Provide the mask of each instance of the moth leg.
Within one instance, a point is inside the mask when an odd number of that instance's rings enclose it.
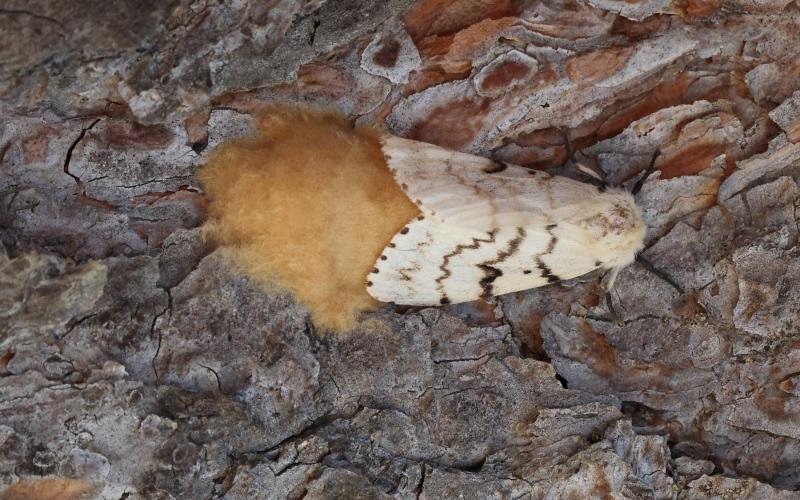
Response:
[[[644,268],[676,290],[681,296],[685,294],[684,289],[669,276],[651,264],[650,262],[640,255],[636,255],[636,262]],[[619,273],[620,269],[616,268],[611,268],[609,278],[603,287],[606,294],[606,305],[614,321],[618,324],[622,324],[613,306],[611,298],[611,293]]]
[[[607,292],[611,290],[613,287],[618,276],[619,272],[619,268],[614,267],[610,271],[610,276],[607,283],[604,286]]]
[[[602,287],[605,297],[605,301],[606,307],[611,317],[611,319],[615,324],[619,326],[623,325],[623,322],[616,311],[613,305],[612,294],[614,284],[619,273],[619,268],[611,268],[603,277]],[[607,280],[604,277],[609,276]]]
[[[654,170],[654,166],[657,159],[661,155],[660,148],[656,148],[651,159],[648,167],[633,187],[630,193],[635,196],[641,189],[647,178],[651,175]]]
[[[624,323],[619,316],[614,308],[613,303],[611,296],[611,289],[605,291],[605,298],[606,306],[611,316],[612,321],[618,326],[622,326]]]

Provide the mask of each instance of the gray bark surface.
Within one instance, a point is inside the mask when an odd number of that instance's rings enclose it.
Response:
[[[797,498],[800,483],[800,279],[798,208],[800,196],[800,4],[789,0],[567,0],[561,1],[461,0],[84,1],[4,0],[0,6],[0,434],[0,491],[0,498],[24,498],[20,485],[57,477],[87,487],[74,494],[53,483],[40,483],[39,498],[228,498]],[[567,175],[565,136],[615,184],[632,185],[658,148],[657,170],[637,196],[649,226],[644,260],[625,269],[608,295],[598,274],[479,303],[430,309],[380,309],[359,330],[330,336],[314,330],[307,311],[286,294],[267,293],[229,267],[221,251],[200,237],[206,201],[195,174],[215,144],[248,133],[251,117],[271,104],[302,101],[335,107],[358,123],[376,123],[403,136]]]

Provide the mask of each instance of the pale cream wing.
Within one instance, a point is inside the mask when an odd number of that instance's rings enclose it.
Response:
[[[435,217],[454,225],[481,230],[497,227],[526,227],[548,224],[571,217],[584,210],[585,203],[598,194],[598,187],[566,178],[472,155],[448,150],[431,144],[385,135],[381,139],[383,151],[389,167],[398,183],[414,203],[427,215]]]
[[[397,233],[378,259],[373,270],[367,277],[367,290],[375,298],[381,301],[412,305],[435,305],[464,302],[536,287],[580,275],[599,267],[597,260],[568,240],[559,240],[557,227],[540,227],[527,230],[519,227],[499,228],[484,232],[451,225],[429,217],[421,216],[408,224]]]
[[[417,305],[431,305],[463,302],[536,287],[581,275],[598,268],[618,269],[630,263],[641,248],[645,228],[631,195],[619,190],[604,191],[596,186],[448,150],[424,143],[387,136],[382,139],[387,162],[400,186],[423,213],[397,233],[378,259],[367,279],[368,292],[380,301]]]

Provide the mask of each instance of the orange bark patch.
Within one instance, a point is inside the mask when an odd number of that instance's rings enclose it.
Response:
[[[305,96],[322,97],[333,100],[346,96],[354,91],[355,84],[350,75],[335,63],[327,62],[313,62],[301,66],[298,70],[297,83],[298,93]]]
[[[23,141],[22,143],[23,163],[28,164],[46,161],[49,144],[49,137],[46,135],[40,135],[40,136],[29,138]]]
[[[95,489],[92,485],[83,481],[63,478],[47,479],[35,481],[25,481],[13,484],[0,493],[0,500],[72,500],[87,499],[91,497]]]
[[[455,38],[454,35],[441,36],[433,35],[418,42],[417,47],[422,58],[433,58],[437,56],[441,56],[446,55]]]
[[[483,53],[504,31],[518,23],[518,19],[511,17],[506,17],[497,19],[487,19],[470,26],[459,32],[455,36],[446,57],[451,60],[471,60],[478,55]]]
[[[432,86],[437,85],[451,81],[463,79],[469,76],[471,69],[471,65],[468,61],[457,67],[449,67],[446,69],[440,66],[435,66],[416,71],[411,74],[408,84],[403,87],[403,95],[408,95],[419,92]]]
[[[653,15],[642,21],[637,21],[631,20],[622,16],[617,16],[614,21],[611,28],[610,35],[614,36],[619,35],[625,36],[629,40],[633,42],[642,40],[657,32],[662,31],[667,29],[671,22],[672,16],[666,15]]]
[[[786,420],[794,417],[794,413],[787,410],[786,404],[791,396],[779,390],[767,387],[758,392],[755,397],[756,406],[773,420]]]
[[[520,146],[530,146],[543,148],[548,147],[559,146],[564,144],[564,132],[556,128],[549,128],[521,134],[513,141]]]
[[[433,109],[424,120],[414,125],[409,134],[410,138],[456,149],[471,142],[483,125],[483,120],[489,108],[489,100],[485,99],[476,100],[466,98],[457,101],[449,102]]]
[[[9,362],[14,358],[15,354],[13,351],[9,350],[0,355],[0,371],[5,371]]]
[[[672,153],[666,153],[656,166],[661,172],[660,179],[667,179],[687,175],[695,175],[704,170],[710,166],[714,158],[726,152],[727,148],[726,144],[717,142],[711,139],[700,138],[680,148]]]
[[[170,143],[175,135],[164,125],[142,125],[132,121],[106,120],[100,130],[92,134],[96,141],[108,147],[120,150],[140,149],[145,150],[161,148]]]
[[[211,101],[214,107],[218,107],[229,108],[245,114],[256,114],[265,112],[273,107],[275,102],[283,102],[297,100],[297,89],[294,84],[283,83],[252,90],[231,92],[213,97]]]
[[[292,291],[299,300],[309,307],[317,326],[338,330],[352,328],[360,311],[372,309],[378,304],[366,291],[367,276],[381,252],[396,232],[420,213],[397,185],[386,164],[375,131],[362,128],[354,130],[348,122],[331,113],[276,110],[258,121],[259,134],[250,139],[233,141],[216,148],[198,176],[210,198],[208,232],[220,243],[231,248],[233,257],[242,270],[266,286],[280,285]]]
[[[464,319],[469,326],[498,326],[502,324],[495,314],[496,305],[488,303],[484,300],[475,300],[477,301],[468,302],[450,306],[451,309],[457,312],[458,317]]]
[[[800,139],[800,121],[786,131],[789,141],[793,143],[797,143]]]
[[[377,65],[386,68],[393,68],[397,61],[401,47],[399,42],[392,36],[384,37],[380,42],[380,47],[373,57],[373,62]]]
[[[539,360],[547,360],[549,358],[543,346],[543,338],[541,334],[541,323],[544,316],[540,313],[535,311],[515,323],[515,336],[519,338],[527,352],[525,352],[526,357],[532,357]]]
[[[512,84],[515,80],[521,79],[527,76],[532,68],[517,61],[506,61],[492,69],[490,73],[485,76],[481,82],[481,89],[487,91],[493,91],[507,87]]]
[[[596,140],[602,140],[615,136],[623,130],[632,122],[650,114],[660,109],[683,103],[685,92],[694,79],[682,72],[677,78],[661,83],[637,101],[620,103],[623,107],[609,116],[605,116],[596,131]]]
[[[514,0],[420,0],[409,10],[405,18],[405,26],[415,43],[428,36],[452,34],[485,19],[495,19],[510,16],[517,16],[521,11]]]
[[[699,301],[696,293],[689,293],[691,294],[686,294],[671,304],[671,310],[674,315],[680,318],[693,319],[700,315],[705,314],[705,310]],[[716,196],[709,196],[708,203],[709,207],[714,205],[716,201]]]
[[[661,172],[661,178],[666,179],[686,175],[695,175],[709,167],[714,159],[720,155],[726,154],[726,167],[734,167],[738,147],[717,133],[716,129],[735,119],[735,116],[729,113],[713,113],[709,120],[697,116],[681,124],[675,129],[672,143],[662,150],[662,155],[656,165]]]
[[[191,114],[184,122],[184,126],[191,145],[196,146],[206,146],[208,139],[208,122],[210,115],[210,109],[204,109]]]
[[[563,131],[555,128],[548,128],[521,134],[512,142],[520,148],[513,150],[504,158],[516,164],[532,168],[550,168],[565,163],[568,157]]]
[[[620,368],[617,360],[616,353],[603,336],[597,332],[584,320],[581,324],[587,357],[583,360],[592,371],[605,378],[610,379],[616,375]]]
[[[501,156],[507,161],[511,163],[533,169],[546,169],[564,164],[567,159],[566,147],[538,148],[528,147],[520,149],[506,152]]]
[[[790,377],[782,381],[778,384],[778,388],[782,391],[787,393],[794,394],[798,388],[798,383],[797,383],[800,379],[798,376],[790,376]],[[0,358],[0,363],[2,360]]]
[[[615,73],[620,67],[624,65],[633,53],[633,49],[629,47],[611,47],[613,48],[602,49],[579,55],[568,60],[566,64],[566,71],[567,75],[572,81],[579,82],[590,82],[604,79]]]
[[[595,373],[611,384],[616,390],[625,391],[650,388],[661,391],[672,391],[674,378],[675,370],[661,362],[647,363],[635,360],[621,363],[613,346],[609,344],[605,337],[594,330],[587,322],[583,321],[581,330],[583,334],[579,341],[578,349],[572,354],[571,358],[583,363]]]
[[[702,17],[710,15],[721,8],[722,4],[721,0],[676,0],[673,5],[676,9],[681,17],[687,20],[696,17]]]
[[[151,192],[138,196],[132,198],[130,203],[134,206],[143,205],[151,205],[157,202],[167,199],[187,200],[204,210],[207,204],[207,199],[195,190],[185,185],[180,187],[175,191]]]
[[[82,205],[98,208],[105,210],[112,211],[116,210],[118,206],[114,204],[107,201],[91,197],[83,193],[80,194],[79,203]],[[83,190],[82,186],[80,189]]]

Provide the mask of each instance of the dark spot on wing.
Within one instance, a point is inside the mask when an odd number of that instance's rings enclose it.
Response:
[[[596,260],[594,264],[595,264],[595,267],[599,267],[603,264],[602,263],[600,260]]]
[[[397,245],[391,242],[388,245],[389,248],[395,248],[396,246]]]
[[[417,218],[417,220],[421,221],[424,220],[425,216],[424,218],[424,215],[419,215]]]
[[[492,164],[488,166],[483,168],[483,172],[490,174],[502,172],[508,168],[508,164],[504,162],[496,161],[492,161]]]
[[[379,273],[379,269],[377,268],[373,268],[371,272],[374,274],[378,274]]]
[[[400,234],[406,235],[409,231],[409,229],[408,227],[404,227],[404,228],[400,230]]]
[[[550,268],[543,262],[542,257],[552,253],[555,247],[558,242],[558,238],[552,233],[552,229],[558,225],[556,224],[551,224],[546,226],[546,230],[551,237],[544,252],[535,256],[535,260],[537,267],[541,272],[541,277],[545,278],[550,283],[560,281],[561,278],[554,274]]]
[[[546,249],[545,254],[549,254],[552,253],[555,247],[558,242],[558,238],[554,236],[553,236],[548,243],[548,245]]]
[[[526,275],[531,273],[533,271],[529,270],[523,270],[523,274],[527,274]]]
[[[479,283],[482,289],[481,296],[485,299],[493,296],[493,282],[498,278],[503,275],[502,271],[494,266],[504,261],[518,252],[520,245],[526,237],[526,232],[524,228],[518,227],[516,237],[508,242],[506,249],[498,253],[495,259],[478,264],[478,267],[483,271],[484,276]]]
[[[460,254],[465,250],[474,250],[479,248],[482,243],[494,243],[496,239],[497,229],[493,229],[487,233],[488,238],[485,239],[473,238],[471,243],[467,245],[461,244],[457,245],[454,250],[444,256],[439,268],[441,272],[440,276],[435,279],[437,285],[437,289],[444,295],[443,288],[444,288],[443,281],[451,276],[452,272],[448,267],[451,258]]]
[[[446,296],[443,296],[440,300],[440,304],[443,305],[449,304],[450,303],[450,299]]]
[[[373,286],[373,283],[371,281],[367,281],[366,284],[367,287],[369,287]]]
[[[552,271],[540,258],[536,258],[537,267],[541,272],[541,276],[546,279],[547,279],[548,283],[552,283],[562,280],[557,276]]]
[[[499,269],[490,265],[484,264],[479,264],[478,267],[484,272],[484,276],[479,283],[482,289],[481,297],[488,300],[493,294],[493,282],[498,278],[503,275],[503,272]]]

